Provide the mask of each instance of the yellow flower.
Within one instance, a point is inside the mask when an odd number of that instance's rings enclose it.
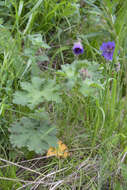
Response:
[[[59,158],[62,157],[62,158],[66,158],[71,155],[69,154],[67,146],[64,144],[63,143],[63,142],[59,140],[58,143],[58,148],[50,147],[47,153],[47,156],[55,156]]]

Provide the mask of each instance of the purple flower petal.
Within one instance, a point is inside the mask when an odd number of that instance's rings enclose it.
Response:
[[[83,54],[84,50],[82,44],[80,42],[76,42],[73,47],[73,51],[75,55]]]
[[[110,42],[103,42],[100,48],[100,49],[102,52],[102,57],[103,55],[105,59],[111,61],[112,61],[113,57],[113,55],[115,48],[115,42],[113,41],[114,42],[108,41]]]

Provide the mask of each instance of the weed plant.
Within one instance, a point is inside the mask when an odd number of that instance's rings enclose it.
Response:
[[[126,38],[127,32],[127,1],[121,0],[108,1],[106,0],[59,0],[1,0],[0,3],[0,148],[0,190],[18,190],[22,189],[31,190],[45,190],[59,190],[125,190],[127,187],[127,126],[127,96],[126,98],[127,84],[126,76],[127,70],[127,42]],[[54,147],[58,148],[57,140],[62,140],[67,146],[69,150],[69,155],[66,159],[55,157],[47,157],[46,153],[50,147]]]

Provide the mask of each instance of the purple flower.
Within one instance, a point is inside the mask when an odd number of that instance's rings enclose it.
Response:
[[[75,44],[74,42],[73,51],[75,55],[83,54],[84,50],[82,45],[81,42],[76,42]]]
[[[100,48],[100,49],[102,52],[102,57],[103,55],[105,59],[111,61],[112,61],[113,57],[113,55],[115,48],[115,42],[114,41],[112,42],[108,41],[110,42],[103,42],[103,43]]]

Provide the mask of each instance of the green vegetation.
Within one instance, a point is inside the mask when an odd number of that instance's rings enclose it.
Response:
[[[22,189],[29,190],[55,190],[59,189],[64,190],[125,190],[127,186],[127,87],[127,82],[126,78],[127,68],[127,41],[126,37],[127,33],[127,1],[123,0],[116,0],[112,1],[104,0],[9,0],[1,0],[0,3],[0,190],[18,190]],[[68,158],[48,157],[45,155],[50,147],[58,147],[57,141],[59,140],[66,144],[69,150],[69,154]]]

